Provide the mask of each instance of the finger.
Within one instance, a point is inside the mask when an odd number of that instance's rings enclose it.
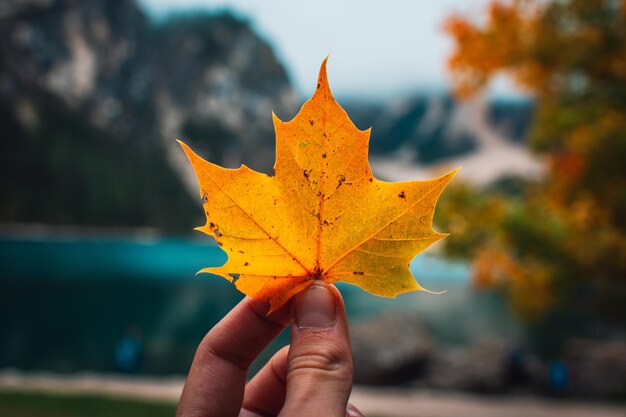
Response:
[[[257,415],[268,416],[277,416],[283,406],[285,398],[288,356],[289,346],[285,346],[274,355],[269,361],[246,386],[245,391],[243,405],[244,410]]]
[[[255,376],[246,386],[242,410],[239,417],[262,417],[277,416],[281,410],[284,404],[288,363],[288,358],[289,346],[285,346],[275,354],[270,360]],[[363,417],[362,413],[353,404],[348,403],[346,409],[346,417]]]
[[[198,347],[182,393],[176,416],[223,416],[228,417],[237,416],[242,404],[247,370],[251,363],[259,354],[285,327],[289,319],[289,307],[284,307],[266,318],[269,306],[262,302],[247,298],[241,302],[208,333]]]
[[[364,417],[362,413],[352,404],[348,402],[345,416],[348,417]],[[268,417],[272,416],[268,414],[262,414],[260,411],[256,412],[250,410],[242,409],[239,417]]]
[[[341,296],[335,287],[321,282],[316,283],[295,297],[292,303],[291,344],[288,361],[287,388],[285,403],[281,416],[318,416],[345,417],[347,404],[352,386],[352,361],[346,316]]]

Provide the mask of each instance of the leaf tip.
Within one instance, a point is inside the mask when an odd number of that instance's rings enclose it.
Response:
[[[455,177],[458,172],[462,169],[462,165],[442,175],[438,178],[436,180],[440,181],[444,187],[451,181],[453,177]]]
[[[433,243],[435,243],[441,241],[445,239],[451,235],[451,233],[441,233],[433,230],[433,231],[435,235]]]
[[[448,175],[452,177],[454,177],[457,173],[461,171],[461,170],[464,166],[462,165],[458,167],[451,171],[446,175]]]
[[[272,118],[274,125],[275,126],[280,125],[284,123],[276,114],[273,110],[272,112]]]
[[[332,97],[332,95],[328,81],[327,74],[327,63],[329,56],[328,54],[323,61],[321,65],[318,77],[318,81],[316,90],[315,95],[319,93],[324,93],[324,95],[329,95],[327,96]]]
[[[446,293],[447,291],[448,290],[437,291],[433,291],[426,289],[422,287],[420,290],[426,292],[430,294],[436,295],[440,295]]]
[[[180,139],[178,138],[175,139],[178,143],[183,149],[186,153],[189,148],[187,144]]]
[[[196,277],[200,275],[200,274],[211,273],[208,270],[208,268],[204,268],[200,270],[195,273],[195,275]]]
[[[192,164],[193,166],[193,161],[194,157],[199,158],[191,148],[185,143],[181,140],[177,138],[176,140],[179,144],[183,150],[189,160]]]

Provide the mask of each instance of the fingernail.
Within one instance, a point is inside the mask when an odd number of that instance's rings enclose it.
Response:
[[[349,417],[363,417],[362,413],[353,405],[350,403],[347,404],[346,412],[346,416]]]
[[[333,326],[336,322],[336,302],[335,297],[329,289],[323,286],[313,285],[306,290],[296,296],[294,304],[296,325],[300,329],[312,329],[327,328]]]

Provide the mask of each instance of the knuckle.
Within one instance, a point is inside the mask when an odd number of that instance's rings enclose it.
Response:
[[[217,363],[224,363],[237,368],[245,372],[247,369],[247,363],[248,359],[232,353],[218,349],[209,337],[206,337],[201,343],[196,352],[196,360],[199,366],[212,368]]]
[[[311,350],[294,356],[289,363],[289,377],[296,377],[303,375],[325,379],[333,379],[348,382],[352,382],[352,375],[353,371],[352,362],[344,357],[345,355],[338,350],[332,349],[321,349],[317,350]]]

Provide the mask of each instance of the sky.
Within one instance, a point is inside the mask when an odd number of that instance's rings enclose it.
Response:
[[[219,11],[227,8],[250,21],[256,33],[271,43],[279,59],[287,68],[290,78],[300,95],[307,96],[313,91],[320,63],[329,53],[328,76],[335,95],[342,97],[386,98],[421,91],[444,91],[450,84],[449,74],[446,69],[446,60],[453,48],[452,42],[441,28],[445,18],[455,12],[477,19],[484,15],[487,0],[341,0],[292,1],[286,0],[139,0],[151,15],[161,17],[171,12],[182,12],[199,9]],[[509,95],[514,90],[507,82],[498,81],[492,89],[495,94]]]

